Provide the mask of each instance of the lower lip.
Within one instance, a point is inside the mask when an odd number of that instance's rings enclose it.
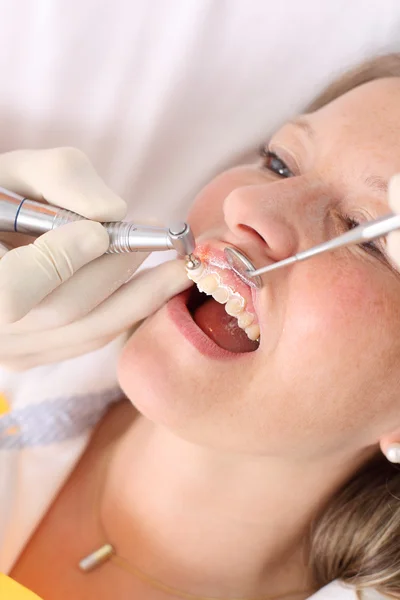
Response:
[[[186,306],[191,289],[189,289],[174,297],[167,303],[166,308],[168,316],[185,338],[203,355],[213,359],[226,360],[234,360],[241,359],[245,357],[248,359],[249,353],[236,353],[230,352],[220,347],[211,340],[196,324],[189,312]]]

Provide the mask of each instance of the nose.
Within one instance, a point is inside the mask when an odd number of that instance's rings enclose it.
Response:
[[[309,240],[307,245],[311,245],[311,238],[317,239],[318,222],[323,223],[323,218],[316,219],[316,200],[323,197],[322,192],[315,183],[311,186],[305,181],[300,181],[301,177],[296,177],[269,183],[246,185],[235,189],[226,198],[223,206],[224,218],[237,243],[244,252],[254,258],[258,262],[264,260],[267,264],[285,259],[299,251],[305,237]],[[311,209],[313,217],[311,220]]]

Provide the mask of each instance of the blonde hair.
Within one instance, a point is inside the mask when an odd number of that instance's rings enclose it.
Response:
[[[355,586],[359,590],[370,587],[375,588],[378,592],[400,599],[400,468],[388,462],[380,452],[359,470],[342,488],[322,511],[320,516],[313,524],[309,539],[310,555],[310,566],[313,570],[316,586],[321,587],[336,579]],[[305,113],[317,110],[333,100],[360,85],[380,78],[393,77],[400,77],[400,54],[390,54],[373,59],[339,77],[307,107]]]

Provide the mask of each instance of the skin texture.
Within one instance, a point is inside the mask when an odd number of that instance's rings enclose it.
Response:
[[[400,276],[376,249],[356,248],[343,249],[271,274],[256,301],[262,337],[259,349],[234,361],[219,361],[204,357],[179,332],[165,307],[145,322],[128,343],[119,363],[119,378],[126,393],[146,419],[141,418],[119,444],[105,490],[102,518],[129,559],[174,585],[192,593],[221,597],[257,597],[298,591],[296,599],[308,598],[313,582],[307,562],[307,534],[314,518],[337,490],[371,455],[400,438],[399,362],[400,358]],[[348,219],[376,218],[388,212],[384,181],[400,170],[400,79],[371,81],[305,118],[309,127],[287,124],[273,136],[269,147],[284,160],[294,177],[283,178],[258,164],[232,169],[217,177],[199,194],[189,218],[199,242],[228,243],[243,249],[256,266],[281,259],[349,229]],[[117,501],[121,512],[113,510]],[[377,246],[384,252],[384,241]]]
[[[169,585],[197,596],[221,598],[272,598],[303,600],[316,588],[308,562],[307,534],[320,510],[367,459],[393,441],[400,441],[400,278],[380,254],[350,247],[271,274],[256,301],[262,339],[258,349],[234,360],[217,360],[205,357],[179,331],[166,306],[144,322],[128,342],[119,363],[119,379],[127,395],[142,415],[123,403],[106,416],[79,466],[15,570],[16,578],[50,600],[94,598],[104,600],[114,593],[122,600],[138,596],[144,600],[164,600],[168,597],[108,563],[88,577],[79,575],[73,565],[87,551],[108,538],[127,561]],[[385,194],[375,176],[387,179],[400,170],[400,79],[385,79],[363,85],[304,119],[314,129],[311,138],[304,127],[287,124],[273,136],[269,146],[287,165],[294,176],[285,179],[258,164],[233,169],[218,176],[198,195],[189,219],[199,241],[219,247],[225,242],[243,250],[257,266],[281,259],[347,230],[346,216],[356,220],[375,218],[388,212]],[[39,580],[41,565],[51,564],[54,580]],[[60,539],[67,540],[65,555],[53,552]],[[92,509],[102,483],[98,511]],[[99,516],[106,536],[99,530]]]
[[[121,360],[120,381],[141,412],[189,440],[215,448],[268,456],[287,456],[311,460],[338,452],[353,455],[393,432],[393,424],[400,426],[398,391],[400,348],[400,278],[380,257],[357,247],[325,255],[269,275],[257,301],[262,334],[260,349],[237,362],[219,362],[203,357],[175,330],[164,309],[148,320],[129,343]],[[355,90],[306,118],[314,132],[311,139],[302,128],[288,124],[273,136],[269,147],[281,157],[296,176],[284,179],[259,166],[245,166],[225,172],[210,183],[198,197],[188,218],[200,241],[227,242],[243,249],[256,266],[281,259],[347,230],[344,214],[361,221],[388,213],[385,192],[370,188],[363,180],[376,175],[386,179],[400,170],[399,100],[400,84],[398,78],[376,81]],[[135,393],[136,387],[146,386],[146,395]]]

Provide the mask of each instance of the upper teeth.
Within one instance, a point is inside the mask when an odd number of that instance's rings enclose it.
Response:
[[[260,338],[260,330],[259,325],[253,322],[255,317],[252,313],[245,311],[246,301],[241,295],[222,283],[220,276],[216,273],[212,273],[205,271],[203,263],[197,269],[191,270],[187,270],[187,274],[190,279],[195,282],[200,291],[212,296],[218,302],[225,305],[225,309],[228,314],[237,318],[239,327],[244,329],[249,339],[254,341]]]
[[[199,290],[207,294],[211,294],[216,290],[217,290],[219,283],[214,275],[205,275],[200,279],[196,282]],[[194,281],[196,281],[195,278]]]

